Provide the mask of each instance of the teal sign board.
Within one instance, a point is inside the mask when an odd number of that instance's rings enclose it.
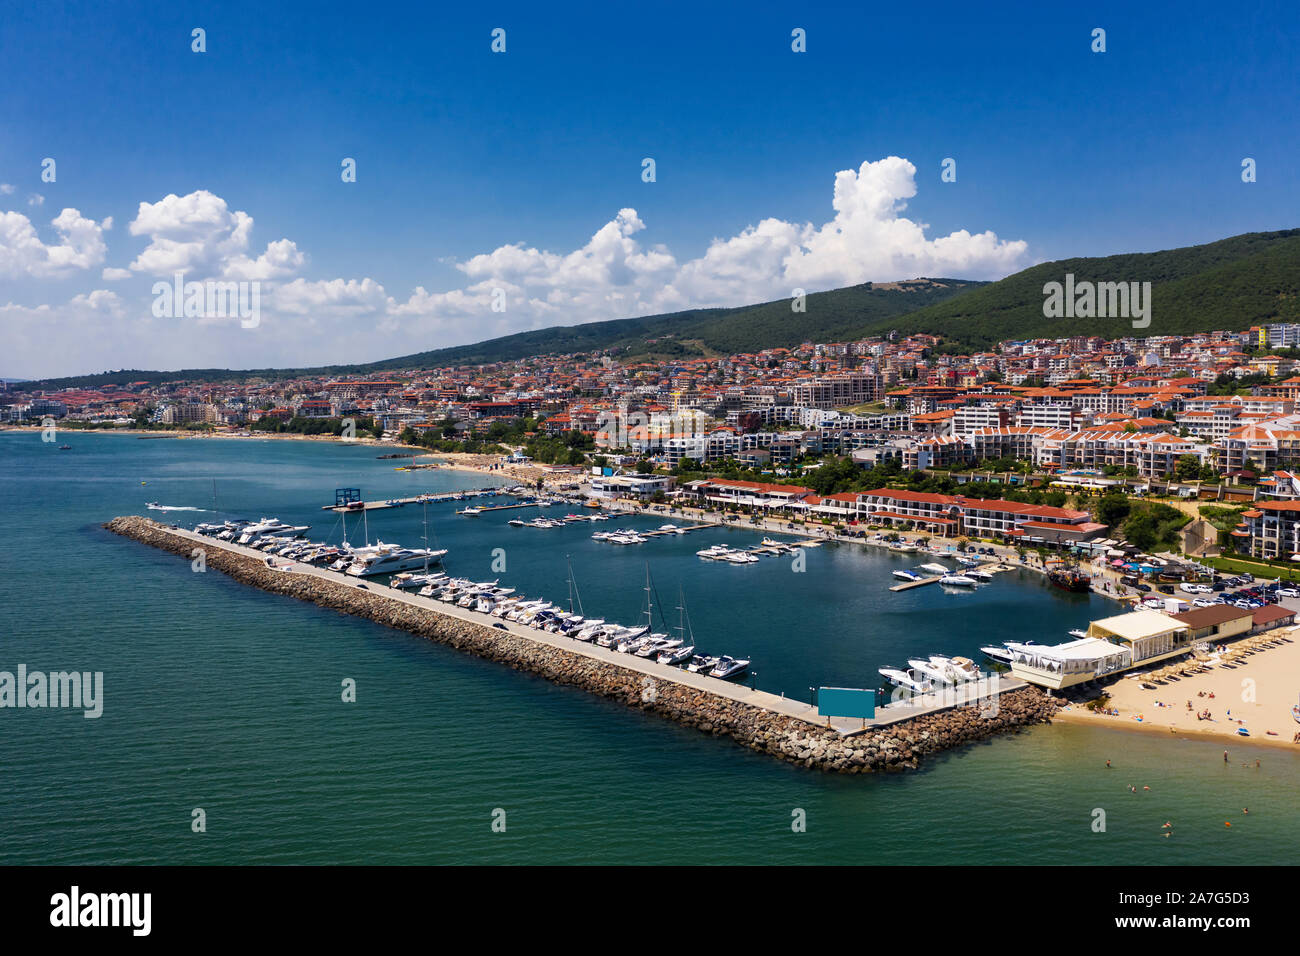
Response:
[[[817,691],[817,707],[820,716],[842,717],[875,718],[876,691],[872,690],[845,688],[820,687]]]

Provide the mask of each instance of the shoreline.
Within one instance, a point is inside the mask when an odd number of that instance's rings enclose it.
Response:
[[[413,460],[421,458],[437,459],[438,470],[449,470],[511,478],[516,482],[534,485],[539,477],[545,483],[556,478],[538,466],[527,464],[511,465],[495,470],[486,466],[488,462],[498,460],[498,456],[464,452],[436,452],[423,446],[366,437],[346,439],[333,435],[309,435],[298,433],[259,433],[241,434],[219,433],[193,433],[180,430],[156,430],[127,428],[95,429],[56,428],[56,434],[62,433],[65,441],[67,435],[119,435],[162,440],[283,440],[356,445],[413,452]],[[0,429],[0,434],[7,432],[40,434],[41,426],[12,426]],[[565,475],[569,480],[577,476]]]
[[[1053,722],[1155,736],[1169,739],[1253,748],[1280,749],[1300,756],[1300,746],[1283,737],[1241,737],[1232,732],[1220,729],[1191,730],[1153,721],[1138,722],[1134,720],[1094,713],[1086,710],[1081,704],[1071,703],[1058,710]]]

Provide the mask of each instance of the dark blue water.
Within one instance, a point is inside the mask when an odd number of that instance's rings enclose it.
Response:
[[[213,479],[222,511],[313,524],[312,537],[340,537],[336,514],[319,510],[340,486],[359,486],[368,500],[484,485],[485,476],[443,471],[398,472],[371,447],[295,441],[159,440],[71,433],[64,453],[32,433],[0,435],[0,482],[6,501],[0,587],[6,613],[0,669],[104,671],[104,715],[92,721],[71,710],[0,710],[0,862],[732,862],[1023,863],[1290,862],[1300,829],[1292,810],[1299,762],[1288,753],[1260,748],[1261,770],[1223,766],[1220,747],[1092,728],[1049,726],[946,754],[908,775],[840,778],[789,767],[735,746],[377,625],[237,585],[217,572],[198,574],[180,559],[104,532],[98,524],[118,514],[138,513],[188,524],[214,517],[208,512],[147,512],[145,501],[212,509]],[[971,594],[924,588],[893,595],[889,570],[918,560],[851,546],[808,548],[802,574],[784,556],[741,567],[698,560],[693,552],[713,542],[757,543],[755,533],[716,528],[624,548],[590,540],[591,531],[664,522],[641,518],[544,530],[506,526],[522,510],[459,518],[447,503],[428,507],[429,526],[453,573],[503,580],[530,595],[566,598],[568,555],[587,614],[632,621],[643,607],[646,566],[672,619],[681,587],[701,647],[753,656],[759,687],[800,697],[814,684],[877,686],[876,668],[924,651],[975,655],[978,644],[1018,636],[1050,641],[1112,609],[1102,598],[1067,596],[1030,576],[1007,575]],[[422,537],[422,507],[369,514],[369,535],[413,545]],[[340,700],[345,678],[357,681],[357,703]],[[795,808],[807,812],[807,833],[790,830]],[[206,812],[207,832],[190,830],[195,807]],[[506,571],[491,571],[495,548],[505,549]],[[1097,808],[1106,811],[1106,833],[1090,829]],[[490,829],[497,808],[505,811],[506,833]],[[1177,835],[1163,839],[1159,824],[1172,818]]]

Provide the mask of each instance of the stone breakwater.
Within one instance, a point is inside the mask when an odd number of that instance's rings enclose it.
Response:
[[[649,712],[711,735],[728,737],[747,748],[810,768],[849,774],[915,768],[922,757],[1033,724],[1049,722],[1060,704],[1032,687],[1002,693],[994,716],[982,716],[976,708],[960,708],[922,716],[848,737],[824,727],[666,679],[650,681],[645,674],[575,652],[538,643],[525,637],[398,601],[378,591],[363,590],[323,578],[272,570],[263,561],[216,545],[204,549],[206,565],[249,585],[398,628],[482,657]],[[150,519],[134,516],[116,518],[104,525],[107,530],[188,558],[199,544]]]

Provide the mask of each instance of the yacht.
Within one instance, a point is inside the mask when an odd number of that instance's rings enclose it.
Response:
[[[730,553],[731,549],[724,545],[715,545],[710,547],[696,552],[699,557],[710,560],[722,560]]]
[[[962,587],[973,587],[978,583],[975,579],[963,574],[947,574],[941,578],[939,583],[943,585]]]
[[[473,516],[477,516],[483,513],[484,508],[477,506],[470,506],[456,512],[458,515]]]
[[[418,588],[443,582],[449,580],[449,576],[443,572],[425,573],[403,572],[393,576],[389,583],[393,587],[405,589]]]
[[[660,652],[657,659],[658,663],[676,666],[691,660],[694,656],[695,647],[694,644],[665,649]]]
[[[681,534],[686,533],[684,529],[670,523],[659,526],[658,530],[666,532]]]
[[[879,673],[895,685],[914,692],[923,694],[932,692],[934,688],[933,683],[923,675],[913,670],[909,671],[903,671],[891,668],[880,668]]]
[[[935,655],[931,655],[929,660],[932,665],[945,670],[951,674],[950,682],[957,683],[979,679],[980,675],[977,665],[968,658],[958,656],[951,658]]]
[[[893,576],[904,581],[913,582],[922,580],[922,576],[910,570],[904,569],[899,569],[892,572]]]
[[[1012,659],[1012,655],[1010,650],[1004,646],[1000,647],[988,646],[980,647],[980,651],[990,658],[1001,663],[1010,664]]]
[[[690,658],[686,666],[687,670],[693,673],[708,673],[719,663],[720,658],[713,656],[706,656],[697,654]]]
[[[975,569],[963,570],[963,574],[980,582],[988,582],[994,579],[993,573],[986,571]]]
[[[760,559],[754,555],[744,551],[731,551],[723,556],[723,560],[731,563],[740,564],[755,563]]]
[[[929,571],[934,574],[946,575],[950,573],[950,569],[945,566],[935,563],[927,563],[919,566],[921,570]]]
[[[930,659],[909,659],[908,664],[913,670],[938,683],[951,684],[955,682],[952,670],[946,666],[940,666]]]
[[[292,526],[277,519],[264,517],[258,521],[244,527],[237,540],[239,544],[247,544],[258,537],[292,535],[308,530],[311,526]]]
[[[747,670],[751,662],[745,659],[736,659],[728,656],[724,656],[719,658],[716,664],[709,672],[709,676],[721,679],[731,679],[742,676]]]
[[[365,577],[411,570],[424,566],[428,563],[437,563],[448,552],[444,550],[410,549],[394,545],[378,542],[374,548],[356,552],[356,558],[345,571],[349,576]]]

